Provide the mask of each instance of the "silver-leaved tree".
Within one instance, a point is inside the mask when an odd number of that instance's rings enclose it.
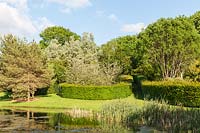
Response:
[[[55,62],[59,62],[64,66],[65,82],[74,84],[91,85],[109,85],[115,83],[115,80],[121,70],[117,63],[111,63],[113,64],[99,62],[98,57],[98,48],[94,42],[93,35],[89,33],[83,33],[82,38],[79,40],[75,40],[72,36],[70,40],[70,41],[65,43],[65,45],[58,44],[58,41],[54,40],[52,40],[48,47],[45,49],[45,53],[47,54],[49,62],[54,62],[55,66]]]

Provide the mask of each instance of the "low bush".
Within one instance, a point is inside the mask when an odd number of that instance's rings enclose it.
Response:
[[[69,84],[63,83],[65,84],[60,84],[60,90],[59,94],[61,97],[68,98],[78,99],[93,100],[106,100],[113,99],[124,98],[131,95],[132,93],[130,84],[119,84],[108,86],[89,86],[79,85]]]
[[[142,91],[144,98],[158,100],[162,100],[166,101],[170,104],[176,105],[180,105],[192,107],[200,107],[200,83],[191,82],[181,81],[160,81],[148,82],[146,81],[142,83]]]

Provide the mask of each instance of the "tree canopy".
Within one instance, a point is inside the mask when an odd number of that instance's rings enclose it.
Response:
[[[190,17],[190,18],[193,23],[195,27],[199,34],[200,32],[200,11],[199,11],[195,13],[191,16]]]
[[[132,66],[132,57],[136,54],[135,49],[136,48],[137,36],[131,36],[127,35],[129,36],[125,36],[113,39],[105,44],[101,46],[100,51],[100,61],[105,62],[103,63],[107,62],[111,63],[116,62],[119,64],[122,69],[122,73],[125,74],[131,74]]]
[[[29,44],[25,41],[17,38],[11,35],[8,35],[1,39],[1,43],[2,47],[1,50],[2,54],[1,57],[2,65],[0,71],[0,85],[3,90],[8,90],[12,91],[12,95],[13,99],[20,98],[25,98],[30,99],[30,97],[34,98],[34,94],[37,88],[41,88],[49,85],[50,79],[51,77],[49,72],[47,68],[46,67],[46,63],[45,58],[43,58],[42,52],[34,42]]]
[[[147,60],[147,61],[151,66],[154,70],[158,72],[160,77],[163,78],[171,78],[182,77],[188,66],[198,55],[200,49],[199,48],[200,37],[197,31],[194,26],[188,18],[183,16],[179,16],[181,17],[176,17],[175,19],[171,18],[164,19],[164,18],[160,19],[156,22],[152,24],[149,25],[145,30],[145,31],[140,34],[141,39],[146,48]]]
[[[80,36],[73,32],[68,29],[65,28],[61,26],[51,26],[53,27],[49,27],[45,29],[45,30],[40,33],[40,37],[43,39],[40,41],[40,44],[42,48],[46,48],[49,44],[51,40],[55,39],[60,43],[58,44],[64,45],[66,41],[69,42],[70,38],[71,37],[73,36],[75,40],[79,40],[80,38]]]
[[[64,77],[65,81],[65,82],[70,83],[78,84],[93,85],[102,85],[111,84],[115,82],[116,77],[119,73],[121,69],[118,67],[117,63],[100,63],[98,59],[98,48],[94,42],[93,35],[89,33],[83,33],[83,34],[80,40],[76,40],[73,38],[68,42],[65,43],[65,45],[57,44],[58,43],[56,40],[52,41],[48,47],[45,50],[46,53],[49,61],[53,63],[52,65],[55,66],[55,62],[61,62],[58,64],[60,64],[59,68],[65,68],[63,69],[58,69],[63,72],[62,73],[58,71],[57,72],[54,66],[54,72],[56,79],[59,79],[59,77]]]

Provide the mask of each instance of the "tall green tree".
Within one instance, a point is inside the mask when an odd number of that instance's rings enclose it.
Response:
[[[176,17],[175,19],[171,18],[164,19],[164,18],[159,19],[158,21],[152,24],[151,24],[139,35],[146,50],[146,60],[143,61],[150,65],[148,66],[156,72],[159,73],[160,78],[170,78],[183,77],[183,76],[189,65],[198,55],[200,49],[199,48],[200,37],[197,31],[194,26],[188,18],[183,16],[179,16],[181,17]]]
[[[80,38],[80,36],[73,32],[68,29],[65,28],[60,26],[51,26],[53,27],[49,27],[45,29],[45,30],[40,33],[40,37],[43,39],[40,41],[40,45],[42,48],[46,48],[49,44],[51,40],[55,39],[57,40],[59,44],[64,45],[66,41],[69,42],[70,38],[71,37],[73,36],[75,40],[79,40]]]
[[[120,37],[113,39],[105,44],[101,46],[100,51],[100,61],[104,63],[108,62],[109,63],[117,62],[120,66],[122,69],[122,74],[131,74],[131,73],[133,66],[132,61],[133,57],[136,57],[135,52],[137,40],[137,37],[135,36],[129,36],[130,35],[126,36]]]
[[[29,44],[25,41],[17,38],[11,35],[8,35],[1,39],[1,46],[2,44],[1,52],[1,56],[2,64],[0,72],[0,85],[3,90],[11,90],[13,99],[20,98],[26,98],[29,102],[30,98],[34,98],[34,94],[38,87],[39,88],[40,88],[48,86],[50,81],[50,74],[46,66],[46,60],[43,55],[39,47],[34,42]]]

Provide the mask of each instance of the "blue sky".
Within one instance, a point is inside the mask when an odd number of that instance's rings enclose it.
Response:
[[[11,33],[17,35],[21,37],[25,37],[29,40],[35,39],[33,40],[40,41],[39,34],[42,30],[48,26],[58,25],[63,26],[80,35],[84,32],[92,32],[95,38],[95,42],[99,45],[105,43],[111,39],[119,36],[136,34],[140,32],[142,28],[162,17],[174,17],[180,15],[184,15],[188,16],[200,10],[200,1],[196,0],[129,0],[0,0],[0,35]]]

